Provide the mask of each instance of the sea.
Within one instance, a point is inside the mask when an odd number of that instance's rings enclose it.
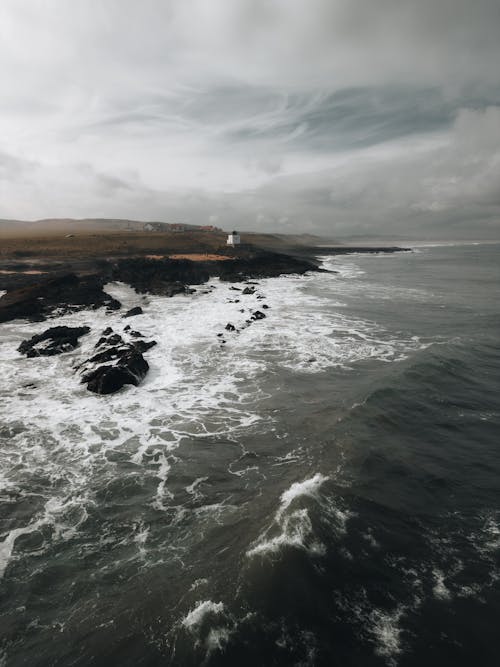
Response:
[[[396,667],[498,665],[500,616],[500,244],[420,245],[407,253],[322,256],[323,273],[258,280],[254,294],[246,295],[215,279],[189,296],[164,297],[138,294],[122,283],[105,286],[127,308],[141,304],[145,314],[123,320],[122,313],[86,310],[38,323],[19,320],[0,325],[0,666],[289,666]],[[158,344],[145,354],[151,369],[142,384],[105,397],[89,393],[74,368],[87,358],[106,326],[121,334],[127,323]],[[56,324],[91,326],[76,350],[57,356],[28,359],[16,351],[21,341]],[[247,323],[256,308],[267,317]]]

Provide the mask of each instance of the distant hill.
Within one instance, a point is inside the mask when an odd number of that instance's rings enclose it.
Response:
[[[59,218],[48,218],[31,221],[4,219],[0,219],[0,232],[19,233],[34,233],[38,234],[87,232],[91,233],[117,231],[144,231],[147,226],[151,227],[150,231],[169,231],[181,227],[186,230],[199,231],[218,231],[214,226],[193,225],[176,222],[171,223],[156,221],[142,221],[123,219],[93,218],[85,219]]]
[[[97,218],[80,219],[66,218],[49,218],[32,221],[5,219],[0,219],[0,234],[26,236],[60,234],[88,233],[92,234],[114,232],[143,232],[196,231],[217,232],[221,233],[225,231],[212,225],[195,225],[176,222],[146,221],[123,219]],[[276,234],[263,232],[246,232],[240,228],[245,237],[246,242],[271,248],[299,246],[312,246],[321,245],[326,243],[335,244],[339,242],[332,239],[310,234]]]

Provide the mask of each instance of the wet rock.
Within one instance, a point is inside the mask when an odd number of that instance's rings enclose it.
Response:
[[[236,329],[236,327],[231,323],[227,323],[225,327],[225,330],[230,331],[235,331]]]
[[[153,340],[147,342],[142,340],[141,340],[134,342],[134,346],[139,352],[143,353],[147,351],[156,345],[157,345],[157,341]]]
[[[100,394],[114,393],[127,384],[138,386],[149,370],[149,366],[142,354],[158,343],[154,341],[147,342],[143,340],[127,342],[118,334],[114,333],[112,328],[105,329],[108,335],[101,337],[96,347],[100,350],[81,365],[79,369],[82,376],[82,383],[86,383],[89,391]],[[130,331],[130,335],[136,334],[142,336],[139,332]]]
[[[114,346],[122,344],[124,342],[122,338],[119,334],[113,333],[113,329],[107,328],[103,333],[103,334],[94,347],[97,348],[104,346],[102,345]],[[111,333],[111,335],[105,333],[109,330]]]
[[[113,269],[113,279],[125,282],[131,286],[139,293],[148,293],[170,297],[182,293],[191,293],[187,285],[197,285],[205,283],[209,280],[209,273],[203,263],[186,260],[174,260],[170,259],[152,260],[138,258],[119,260]]]
[[[241,291],[241,289],[234,286],[232,286],[228,289],[235,291]]]
[[[252,315],[251,319],[255,321],[258,320],[264,319],[266,316],[265,314],[260,311],[256,310]]]
[[[73,350],[78,346],[80,337],[90,332],[90,327],[75,327],[59,326],[50,328],[44,332],[22,342],[18,349],[18,351],[30,358],[41,356],[51,356],[56,355]]]
[[[262,307],[264,309],[269,309],[269,306],[267,304],[263,304]]]
[[[217,262],[217,267],[220,280],[230,282],[248,281],[249,278],[263,278],[274,277],[285,274],[303,274],[309,271],[323,271],[312,261],[299,257],[252,248],[242,256],[238,256],[232,261]]]
[[[251,295],[255,293],[255,288],[253,287],[247,287],[243,289],[242,294],[245,295]]]
[[[140,306],[136,306],[127,311],[123,316],[125,318],[136,316],[142,314],[143,314],[143,310]]]
[[[105,277],[99,275],[83,276],[70,273],[48,278],[39,278],[32,284],[25,287],[7,292],[0,300],[0,322],[8,321],[19,318],[25,318],[34,321],[41,321],[53,315],[62,315],[69,312],[74,312],[87,308],[96,309],[104,306],[109,310],[118,310],[121,306],[120,302],[104,292]]]
[[[88,373],[83,376],[82,382],[87,383],[87,389],[95,393],[102,394],[107,394],[114,393],[127,384],[138,386],[149,370],[149,365],[140,352],[134,349],[124,352],[120,357],[119,362],[115,365],[103,365]]]

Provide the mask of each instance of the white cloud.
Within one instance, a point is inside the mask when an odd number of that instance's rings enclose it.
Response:
[[[489,222],[498,212],[498,111],[500,107],[499,42],[500,4],[494,0],[366,0],[362,3],[343,0],[80,0],[3,0],[0,6],[0,79],[2,83],[0,131],[0,216],[34,218],[54,215],[159,218],[174,216],[201,222],[214,215],[222,222],[238,215],[244,224],[299,228],[307,218],[318,231],[333,227],[407,230],[417,215],[443,229],[454,214],[487,216]]]

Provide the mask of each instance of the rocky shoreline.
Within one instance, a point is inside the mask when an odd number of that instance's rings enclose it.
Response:
[[[0,298],[0,323],[20,319],[38,322],[86,309],[105,308],[108,313],[122,309],[122,304],[104,291],[106,283],[116,281],[126,283],[139,294],[151,294],[171,297],[181,294],[187,295],[197,290],[194,286],[204,285],[215,276],[226,282],[240,283],[251,278],[262,278],[294,273],[301,274],[311,271],[322,271],[315,262],[270,252],[245,250],[244,256],[234,255],[231,259],[202,261],[162,258],[157,259],[133,258],[99,262],[92,273],[50,271],[50,264],[47,273],[19,272],[15,281],[15,273],[9,273],[7,294]],[[149,365],[144,355],[157,341],[144,341],[144,336],[127,325],[119,335],[109,327],[103,331],[91,356],[76,368],[88,390],[98,394],[112,394],[128,384],[138,386],[148,373]],[[17,351],[29,358],[58,355],[74,350],[79,344],[79,339],[90,332],[90,327],[55,326],[22,342]],[[217,334],[222,347],[226,342],[224,336],[238,333],[238,329],[231,323],[227,323],[224,333]],[[234,287],[234,292],[242,296],[255,293],[255,283],[242,288]],[[265,318],[263,310],[254,310],[244,326]],[[131,318],[142,314],[142,307],[138,305],[123,313],[122,318]],[[262,309],[268,309],[264,303]]]
[[[105,283],[113,281],[125,282],[141,294],[153,294],[171,297],[177,294],[190,294],[194,286],[203,285],[216,276],[226,282],[240,282],[254,278],[265,278],[288,274],[303,274],[309,271],[322,271],[317,262],[266,251],[247,251],[244,255],[221,261],[193,261],[186,259],[158,259],[136,258],[102,261],[79,272],[64,272],[58,267],[38,275],[24,272],[9,275],[0,285],[8,291],[0,300],[0,323],[20,318],[38,321],[87,308],[93,309],[105,307],[109,310],[118,310],[122,305],[103,290]]]
[[[49,264],[46,273],[19,272],[16,281],[9,272],[7,292],[0,300],[0,323],[20,319],[38,322],[86,309],[105,308],[108,313],[120,310],[123,304],[105,292],[104,288],[107,283],[115,281],[127,284],[139,294],[150,294],[171,297],[194,292],[215,276],[222,281],[235,283],[230,289],[234,291],[233,304],[244,300],[246,295],[254,295],[258,284],[253,280],[289,274],[304,274],[310,271],[323,271],[317,260],[267,251],[246,248],[223,260],[192,261],[188,259],[148,258],[143,257],[100,261],[92,266],[80,267],[80,272],[61,272],[57,266],[51,273]],[[127,325],[120,336],[109,327],[102,332],[92,355],[75,369],[89,391],[99,394],[113,394],[127,384],[139,386],[150,368],[144,355],[157,341],[144,341],[144,336]],[[58,355],[74,350],[79,344],[79,339],[90,332],[90,327],[55,326],[22,342],[17,351],[29,358]],[[267,317],[268,304],[262,302],[266,296],[259,294],[260,307],[251,311],[242,328],[247,327]],[[223,331],[217,334],[221,346],[226,345],[226,337],[239,334],[239,329],[229,321]],[[138,305],[123,313],[122,318],[131,318],[142,314],[142,307]],[[206,293],[212,288],[209,284],[201,293]]]

